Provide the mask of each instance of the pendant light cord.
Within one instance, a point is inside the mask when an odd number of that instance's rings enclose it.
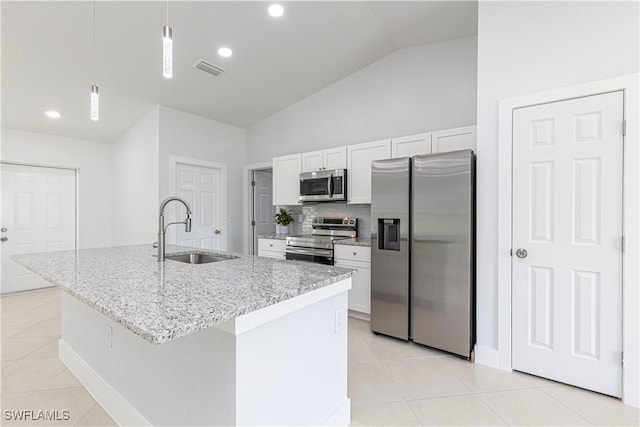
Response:
[[[167,0],[166,3],[166,24],[168,27],[169,23],[169,0]]]
[[[93,61],[94,75],[95,77],[96,69],[96,0],[94,0],[93,3]]]

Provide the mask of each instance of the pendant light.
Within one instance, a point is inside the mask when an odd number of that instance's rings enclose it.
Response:
[[[167,24],[163,28],[163,76],[166,78],[172,78],[173,75],[172,70],[172,30],[169,24],[169,1],[167,0],[166,5],[166,16]]]
[[[90,104],[90,116],[91,120],[95,121],[99,121],[99,93],[98,86],[95,84],[91,85]],[[95,63],[96,37],[96,33],[95,26],[96,28],[95,9],[95,0],[93,2],[93,60],[94,76],[96,71]]]

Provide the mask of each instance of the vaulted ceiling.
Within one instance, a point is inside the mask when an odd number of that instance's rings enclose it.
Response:
[[[245,128],[401,48],[477,35],[477,1],[308,1],[282,2],[286,12],[279,19],[267,15],[268,2],[238,1],[173,1],[99,1],[95,3],[95,46],[93,40],[93,2],[79,1],[3,1],[1,5],[2,39],[1,53],[2,125],[12,128],[105,142],[113,142],[155,104],[160,104],[233,125]],[[162,75],[162,28],[167,19],[167,5],[170,25],[173,29],[174,77],[166,80]],[[93,83],[100,87],[100,121],[92,122],[89,117],[89,92]],[[226,70],[216,78],[192,67],[200,58]],[[234,49],[231,58],[222,58],[215,52],[222,45]],[[58,110],[63,116],[56,120],[45,117],[44,110]]]

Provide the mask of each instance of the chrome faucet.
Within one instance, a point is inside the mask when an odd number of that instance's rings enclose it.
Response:
[[[165,236],[167,227],[174,224],[185,224],[185,231],[190,233],[192,224],[191,217],[191,209],[187,202],[180,198],[175,196],[166,198],[160,205],[159,212],[158,250],[157,258],[159,263],[165,261]],[[180,222],[174,222],[164,225],[164,210],[167,204],[172,201],[177,201],[182,203],[185,207],[187,212],[187,216],[185,220]]]

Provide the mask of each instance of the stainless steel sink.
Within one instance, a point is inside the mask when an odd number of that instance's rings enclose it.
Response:
[[[239,257],[231,255],[221,254],[215,254],[199,252],[193,252],[195,253],[190,253],[174,255],[166,255],[165,259],[170,260],[191,264],[202,264],[222,261],[234,259],[239,258]]]

